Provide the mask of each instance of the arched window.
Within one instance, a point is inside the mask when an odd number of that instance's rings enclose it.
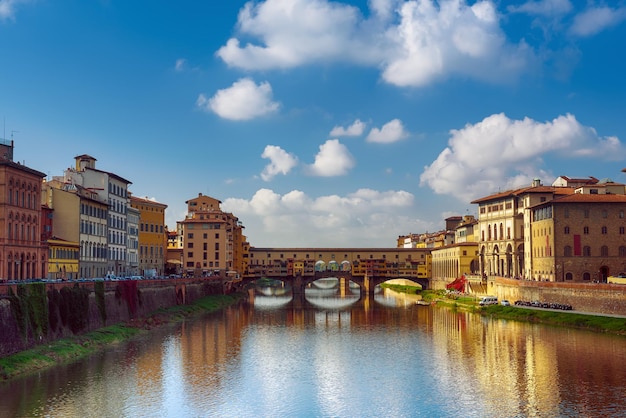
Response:
[[[591,273],[586,272],[584,273],[583,274],[583,280],[588,281],[589,281],[591,277],[590,274]]]
[[[569,272],[565,274],[565,280],[573,280],[573,276],[571,272]]]
[[[501,240],[504,239],[504,230],[503,225],[504,224],[500,223],[499,231],[499,235]]]

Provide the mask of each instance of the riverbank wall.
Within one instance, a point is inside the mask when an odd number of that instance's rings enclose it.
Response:
[[[35,283],[0,286],[0,357],[10,355],[30,348],[66,337],[84,333],[108,326],[147,316],[160,309],[178,305],[190,304],[205,296],[225,293],[225,283],[221,280],[171,279],[138,281],[130,280],[113,282]]]
[[[580,283],[546,282],[513,279],[497,277],[494,282],[492,295],[497,296],[499,300],[508,299],[512,303],[517,300],[530,301],[536,301],[571,305],[575,311],[595,313],[610,315],[626,315],[626,285],[599,283]]]

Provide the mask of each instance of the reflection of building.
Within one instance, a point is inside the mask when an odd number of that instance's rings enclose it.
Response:
[[[0,140],[0,231],[3,238],[0,242],[0,279],[19,280],[44,277],[47,273],[47,252],[41,241],[41,183],[45,174],[13,161],[13,141]]]

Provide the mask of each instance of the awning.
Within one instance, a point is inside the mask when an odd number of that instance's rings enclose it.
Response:
[[[168,258],[167,263],[172,264],[181,264],[183,263],[179,260],[173,259],[169,259]]]

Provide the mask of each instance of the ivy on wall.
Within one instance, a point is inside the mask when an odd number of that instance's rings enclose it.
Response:
[[[12,288],[9,288],[8,298],[10,302],[12,313],[23,337],[27,340],[29,336],[36,339],[40,339],[47,336],[49,327],[48,314],[48,301],[46,295],[45,283],[30,283],[17,286],[17,295],[14,293]]]
[[[105,291],[104,282],[97,282],[94,284],[95,300],[96,304],[99,310],[103,326],[104,324],[105,326],[107,317],[106,311],[105,296]]]

